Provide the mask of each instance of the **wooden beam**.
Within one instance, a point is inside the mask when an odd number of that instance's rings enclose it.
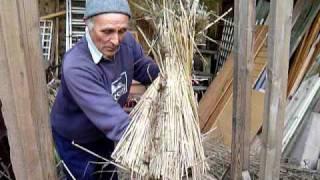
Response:
[[[265,105],[265,117],[263,125],[262,146],[260,170],[260,179],[265,180],[275,180],[279,179],[280,170],[281,146],[283,135],[283,130],[285,114],[286,100],[286,94],[288,75],[289,55],[291,28],[291,19],[293,4],[293,0],[271,0],[270,23],[268,40],[269,56],[269,60],[267,68],[267,85]]]
[[[231,168],[231,179],[237,180],[242,178],[242,171],[249,171],[250,134],[251,105],[251,73],[253,64],[254,54],[253,38],[255,26],[255,8],[256,4],[255,0],[241,0],[239,1],[235,1],[235,7],[234,16],[235,22],[234,58],[234,68],[233,99],[232,137]]]
[[[62,11],[50,14],[43,16],[40,17],[41,20],[44,20],[56,18],[60,16],[64,16],[66,13],[65,9],[64,11]]]
[[[10,154],[16,179],[35,180],[47,180],[56,179],[53,151],[53,147],[49,125],[48,110],[48,103],[44,71],[40,46],[40,39],[38,0],[2,0],[0,3],[0,82],[0,98],[3,105],[2,110],[4,118],[8,131],[8,135],[11,152]]]

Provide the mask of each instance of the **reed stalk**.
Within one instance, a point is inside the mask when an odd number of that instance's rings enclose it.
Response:
[[[160,69],[160,75],[152,84],[141,98],[139,102],[130,114],[132,120],[122,138],[119,142],[111,157],[118,163],[132,171],[132,176],[141,179],[180,179],[184,177],[201,180],[207,169],[203,147],[201,141],[201,136],[199,126],[198,107],[197,102],[194,96],[191,79],[193,54],[194,55],[196,46],[195,39],[198,33],[195,29],[198,12],[201,7],[198,0],[168,0],[152,1],[146,0],[148,7],[149,17],[151,17],[157,30],[155,40],[151,41],[147,41],[158,65]]]

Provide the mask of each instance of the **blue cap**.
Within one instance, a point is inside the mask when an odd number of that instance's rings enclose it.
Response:
[[[86,4],[86,8],[85,12],[84,19],[87,19],[100,14],[107,13],[119,13],[127,15],[130,17],[131,17],[131,11],[127,0],[87,0]]]

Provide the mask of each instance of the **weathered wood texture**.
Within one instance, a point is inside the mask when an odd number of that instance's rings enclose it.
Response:
[[[241,0],[239,1],[235,1],[234,18],[235,25],[234,38],[234,68],[233,73],[234,77],[233,90],[233,100],[232,123],[232,127],[231,164],[231,179],[237,180],[242,177],[242,172],[249,170],[250,135],[251,107],[251,73],[253,65],[254,53],[254,46],[253,44],[255,24],[255,14],[256,0]]]
[[[214,123],[219,111],[219,109],[218,109],[226,98],[224,98],[225,94],[227,96],[231,96],[232,89],[233,71],[233,56],[229,56],[222,68],[218,74],[208,88],[206,92],[203,96],[199,104],[200,127],[202,131],[203,132],[207,132],[211,127]],[[211,116],[214,119],[210,120]],[[221,112],[221,107],[220,110]]]
[[[212,127],[216,121],[223,108],[232,95],[233,89],[232,90],[233,74],[233,69],[234,65],[233,58],[232,54],[231,54],[211,84],[201,100],[199,104],[200,127],[202,132],[208,132]],[[261,59],[265,56],[265,51],[262,46],[266,46],[266,41],[268,29],[266,26],[257,26],[256,29],[254,41],[254,61],[255,65],[253,69],[254,70],[253,74],[259,74],[263,72],[263,67],[259,73],[257,68],[261,66],[261,62],[265,60]],[[253,83],[257,80],[256,76],[253,76],[252,81]],[[265,63],[263,63],[265,67]]]
[[[40,47],[39,32],[39,18],[38,1],[34,0],[2,0],[0,3],[0,82],[0,98],[3,104],[2,110],[4,118],[8,131],[9,142],[11,149],[11,158],[14,171],[17,179],[34,180],[39,180],[56,179],[51,134],[48,117],[48,103],[42,57]]]
[[[225,105],[222,108],[221,112],[217,115],[215,123],[209,129],[217,129],[213,133],[214,136],[220,137],[225,145],[231,149],[232,123],[232,96],[229,96],[229,99],[226,99]],[[262,125],[263,119],[264,98],[264,94],[254,91],[252,93],[252,107],[250,129],[250,141],[252,142],[256,134],[260,129]],[[256,56],[254,63],[253,69],[251,73],[252,85],[253,85],[263,71],[266,65],[267,61],[267,47],[265,43]]]
[[[315,106],[313,110],[315,112],[320,113],[320,99],[319,99]]]
[[[303,80],[305,80],[317,74],[320,74],[320,55],[319,57],[320,51],[320,42],[316,43],[313,44],[316,44],[315,49],[311,58],[311,60],[312,64],[309,65],[307,73],[305,74]],[[319,35],[320,37],[320,34]]]
[[[216,129],[215,134],[215,136],[217,136],[221,138],[223,142],[224,145],[230,149],[232,140],[232,113],[233,109],[232,104],[233,100],[232,95],[218,117],[214,129]],[[249,138],[251,143],[256,134],[258,132],[262,125],[263,120],[264,100],[264,93],[259,92],[254,90],[252,90],[251,107],[251,115],[250,130],[247,131],[250,132]]]
[[[290,69],[288,79],[288,96],[292,96],[297,89],[301,82],[308,68],[312,63],[316,59],[312,58],[314,53],[316,49],[316,46],[320,40],[316,38],[318,38],[320,30],[320,12],[319,12],[309,31],[305,35],[298,49]]]
[[[293,0],[285,0],[281,1],[275,0],[271,0],[270,24],[269,28],[268,45],[269,62],[267,68],[267,85],[265,105],[265,111],[263,127],[263,133],[260,172],[260,179],[269,180],[275,180],[279,179],[280,169],[281,148],[283,128],[285,115],[286,99],[286,93],[288,76],[289,54],[290,45],[291,25],[292,20],[291,20],[293,4]]]
[[[302,13],[305,1],[306,0],[297,0],[295,4],[294,5],[292,16],[292,24],[294,25],[296,22],[298,18],[301,14]]]
[[[295,19],[292,22],[296,23],[294,24],[293,24],[291,32],[290,45],[290,57],[289,55],[290,59],[294,53],[295,52],[303,37],[310,28],[313,21],[317,15],[320,9],[320,1],[318,0],[304,0],[301,7],[298,8],[297,6],[302,4],[296,4],[294,11],[292,14]],[[298,16],[295,14],[299,14]],[[297,12],[300,11],[302,12]]]

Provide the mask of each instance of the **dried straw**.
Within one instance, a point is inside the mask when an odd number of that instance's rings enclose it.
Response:
[[[209,138],[203,142],[204,148],[205,148],[205,152],[210,169],[204,179],[226,179],[224,180],[230,179],[230,172],[231,154],[230,150],[226,147],[217,139]],[[287,160],[283,160],[281,163],[280,174],[280,180],[320,180],[320,172],[315,170],[305,169],[299,167],[293,164],[287,163]],[[261,156],[254,155],[250,155],[250,166],[249,170],[251,178],[253,180],[259,179],[259,168],[260,164],[259,157]]]
[[[195,44],[195,25],[198,11],[200,6],[198,0],[175,1],[177,0],[162,0],[155,2],[147,1],[149,12],[154,12],[154,14],[149,15],[153,20],[158,33],[156,40],[152,42],[148,42],[157,63],[160,69],[160,77],[156,79],[143,96],[139,102],[130,114],[132,120],[128,128],[121,139],[112,155],[114,160],[132,171],[132,175],[141,179],[147,178],[164,179],[180,179],[184,177],[192,176],[192,179],[201,179],[206,171],[207,167],[199,129],[199,119],[197,111],[197,104],[192,87],[191,80],[192,62]]]
[[[55,99],[58,91],[58,87],[60,86],[60,80],[56,80],[54,77],[47,85],[48,100],[49,102],[49,108],[50,112],[53,105]]]

